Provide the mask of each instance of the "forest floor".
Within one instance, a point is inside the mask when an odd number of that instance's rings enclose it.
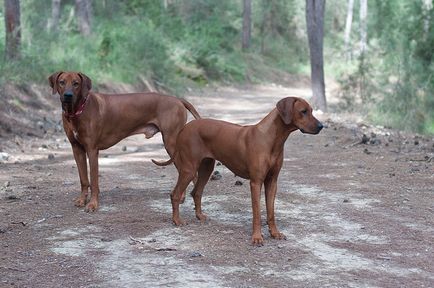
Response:
[[[162,168],[151,163],[150,159],[168,159],[159,134],[148,140],[141,136],[129,137],[113,147],[100,153],[100,210],[89,214],[72,204],[79,191],[78,174],[70,146],[59,124],[60,114],[57,98],[35,108],[41,113],[26,112],[36,130],[19,130],[13,123],[4,129],[0,145],[0,287],[434,287],[434,138],[370,126],[335,113],[317,115],[328,127],[315,136],[293,132],[286,141],[284,163],[279,179],[276,206],[277,224],[288,240],[275,240],[270,238],[265,222],[265,206],[262,198],[262,225],[265,242],[261,248],[250,244],[252,214],[248,181],[235,177],[225,166],[216,166],[222,177],[208,182],[203,197],[203,208],[210,218],[204,225],[195,219],[191,196],[181,207],[181,214],[189,225],[175,228],[171,221],[171,206],[169,196],[178,175],[173,166]],[[249,87],[204,89],[187,96],[202,116],[246,124],[255,124],[270,111],[278,100],[292,94],[308,97],[309,90],[270,85]],[[21,136],[10,137],[11,131]],[[243,185],[234,185],[238,179]]]

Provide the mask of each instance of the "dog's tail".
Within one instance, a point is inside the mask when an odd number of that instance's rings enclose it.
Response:
[[[183,104],[186,109],[193,115],[195,119],[200,119],[201,117],[197,111],[191,103],[184,99],[180,98],[178,98]]]
[[[171,157],[169,160],[162,162],[157,161],[153,159],[150,160],[155,164],[159,166],[166,166],[171,164],[172,162],[173,164],[173,160]]]

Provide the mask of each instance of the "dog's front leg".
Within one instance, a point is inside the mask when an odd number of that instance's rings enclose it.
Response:
[[[99,151],[94,148],[87,151],[89,160],[90,171],[91,189],[91,197],[89,202],[86,206],[85,211],[88,212],[93,212],[98,209],[99,186],[98,181],[98,157]]]
[[[261,231],[260,199],[260,194],[262,183],[262,182],[255,180],[252,179],[250,182],[251,194],[252,201],[253,223],[252,244],[260,246],[263,245],[263,237]]]
[[[272,237],[279,240],[286,239],[285,235],[279,232],[275,222],[274,208],[276,192],[277,192],[277,175],[275,176],[273,175],[265,180],[264,184],[265,188],[266,212],[267,210],[267,223],[269,228],[269,232]]]
[[[81,187],[81,193],[79,197],[75,199],[75,205],[78,207],[84,207],[86,204],[88,194],[89,182],[87,171],[86,154],[86,152],[83,146],[82,146],[78,143],[72,143],[72,148],[75,161],[78,169]]]

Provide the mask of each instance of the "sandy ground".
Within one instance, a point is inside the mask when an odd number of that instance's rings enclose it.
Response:
[[[100,210],[90,215],[72,204],[79,191],[78,175],[70,146],[62,132],[51,130],[42,138],[16,138],[2,144],[4,153],[0,165],[0,287],[434,287],[434,139],[354,123],[336,114],[318,115],[329,126],[316,136],[292,133],[286,143],[284,164],[279,178],[276,208],[277,224],[288,240],[270,239],[265,222],[265,206],[262,198],[262,218],[265,243],[261,248],[250,245],[252,215],[248,181],[235,177],[225,166],[215,166],[223,178],[208,182],[204,192],[203,208],[210,218],[204,225],[195,219],[191,196],[181,207],[181,214],[189,225],[181,227],[172,226],[169,194],[176,181],[177,173],[173,166],[162,168],[153,165],[149,159],[167,159],[160,135],[147,141],[143,136],[132,136],[100,154]],[[292,94],[308,97],[307,90],[290,89],[277,86],[257,86],[249,89],[221,88],[187,97],[203,116],[245,124],[254,124],[267,114],[279,99]],[[50,113],[54,122],[60,120],[60,110]],[[234,185],[238,179],[243,185]]]

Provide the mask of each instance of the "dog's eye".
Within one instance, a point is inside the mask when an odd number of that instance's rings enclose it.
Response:
[[[305,109],[300,112],[304,115],[307,115],[307,110]]]
[[[73,85],[74,89],[75,88],[79,87],[79,83],[78,82],[74,82]]]
[[[59,85],[63,87],[64,85],[65,87],[65,81],[64,80],[60,80],[59,83]]]

